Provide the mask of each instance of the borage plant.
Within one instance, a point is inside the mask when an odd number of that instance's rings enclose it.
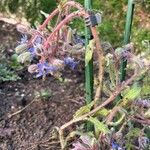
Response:
[[[78,18],[82,17],[85,21],[86,25],[90,27],[93,39],[92,38],[87,47],[85,60],[86,64],[92,59],[93,54],[97,54],[94,56],[97,60],[98,68],[99,69],[98,74],[94,100],[89,104],[80,108],[75,114],[72,120],[57,128],[59,135],[60,144],[62,149],[68,148],[67,147],[68,142],[76,136],[80,138],[71,146],[73,146],[72,150],[93,150],[106,149],[119,150],[127,148],[128,149],[144,149],[149,147],[149,139],[147,131],[149,131],[150,119],[149,113],[150,111],[150,107],[147,90],[145,89],[150,86],[145,83],[145,80],[150,77],[148,75],[150,66],[149,55],[145,53],[144,57],[139,55],[137,56],[133,54],[134,50],[134,47],[132,43],[124,46],[115,50],[109,45],[109,53],[104,53],[101,44],[96,27],[101,21],[101,14],[90,11],[86,11],[79,3],[72,1],[67,2],[61,2],[58,7],[49,15],[47,17],[43,24],[37,29],[28,29],[20,27],[18,30],[24,34],[16,49],[16,53],[18,54],[18,61],[27,65],[29,72],[36,75],[36,77],[44,77],[49,74],[56,76],[57,72],[62,71],[67,64],[72,69],[74,69],[78,63],[73,56],[77,54],[79,55],[85,52],[84,43],[85,45],[85,40],[80,37],[77,32],[69,27],[69,22],[74,18]],[[94,126],[94,130],[90,132],[86,132],[84,128],[80,129],[76,129],[67,135],[68,132],[65,132],[69,126],[79,123],[79,125],[83,122],[91,122]],[[123,58],[129,61],[127,68],[128,73],[127,80],[121,83],[119,79],[120,60]],[[59,16],[53,23],[52,19],[57,15]],[[54,26],[48,24],[49,22],[54,24]],[[120,100],[117,101],[119,94]],[[71,9],[73,7],[76,9]]]

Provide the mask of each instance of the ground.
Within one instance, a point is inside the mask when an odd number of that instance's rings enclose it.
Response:
[[[84,103],[84,71],[74,70],[76,71],[70,71],[68,70],[64,71],[64,77],[67,78],[66,82],[61,82],[53,77],[51,76],[47,77],[45,81],[41,79],[35,79],[25,69],[19,72],[21,79],[16,82],[0,82],[0,150],[43,150],[47,149],[54,150],[60,149],[59,145],[57,146],[51,145],[48,141],[42,144],[40,143],[50,138],[52,129],[56,126],[60,127],[62,125],[66,122],[70,120],[75,111]],[[10,55],[17,41],[19,34],[16,30],[15,26],[0,22],[0,37],[1,43],[5,48],[5,54]],[[37,93],[41,93],[41,89],[49,93],[48,98],[38,97],[37,99]],[[10,115],[24,108],[26,108],[21,112],[11,117]],[[32,103],[33,99],[35,101]],[[55,141],[56,143],[59,141]]]

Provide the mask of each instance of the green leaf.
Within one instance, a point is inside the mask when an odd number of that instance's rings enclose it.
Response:
[[[91,117],[87,120],[94,124],[96,132],[97,132],[96,135],[97,135],[101,132],[105,133],[106,134],[110,132],[107,126],[108,125],[106,125],[98,120],[99,119]]]
[[[41,90],[41,97],[44,98],[49,98],[50,97],[52,93],[48,91],[44,90]]]
[[[136,83],[127,91],[126,92],[126,93],[123,98],[123,103],[122,101],[123,105],[125,105],[129,102],[133,100],[139,96],[141,92],[141,87],[142,86],[138,85],[138,83]]]
[[[81,116],[89,112],[90,112],[91,109],[94,104],[94,102],[93,102],[89,103],[89,104],[82,107],[78,110],[76,112],[74,116],[74,118],[80,117]]]
[[[126,136],[128,139],[135,137],[139,137],[141,133],[141,129],[137,128],[134,128],[130,129],[130,130]]]
[[[99,112],[98,110],[94,116],[101,116],[106,117],[109,113],[111,111],[105,108],[103,108],[99,110]]]
[[[93,54],[94,49],[93,51],[94,47],[94,40],[90,40],[89,44],[87,46],[85,56],[85,63],[86,67],[87,65],[92,58]]]
[[[122,111],[120,111],[121,116],[119,117],[117,121],[113,122],[111,122],[107,123],[111,126],[116,126],[120,125],[123,121],[125,117],[126,114]]]

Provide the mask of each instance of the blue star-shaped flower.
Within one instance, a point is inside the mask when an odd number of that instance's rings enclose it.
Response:
[[[51,65],[50,65],[46,62],[42,63],[38,63],[37,65],[38,69],[38,74],[36,76],[37,78],[47,74],[53,72],[57,70],[57,68]]]

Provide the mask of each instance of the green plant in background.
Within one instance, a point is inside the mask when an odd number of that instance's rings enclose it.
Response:
[[[16,74],[16,72],[15,71],[11,71],[6,65],[2,64],[0,64],[0,82],[3,81],[17,81],[19,79],[21,78]]]
[[[23,17],[27,18],[27,19],[32,25],[38,23],[42,22],[44,18],[43,17],[40,13],[40,9],[41,10],[48,13],[55,7],[56,7],[56,1],[54,0],[1,0],[0,5],[1,6],[0,9],[1,12],[16,14],[17,14],[18,17]]]
[[[16,71],[19,70],[23,69],[23,67],[17,60],[18,55],[17,54],[13,54],[10,59],[9,63],[8,63],[10,67]]]
[[[46,89],[42,89],[39,91],[35,91],[34,94],[37,99],[40,98],[42,100],[50,100],[48,99],[52,96],[52,92],[50,89],[50,91]]]
[[[23,68],[17,61],[15,55],[12,55],[11,59],[9,59],[6,55],[5,48],[2,44],[0,47],[0,59],[1,57],[0,62],[0,81],[16,81],[21,78],[17,75],[16,71],[21,69]]]

